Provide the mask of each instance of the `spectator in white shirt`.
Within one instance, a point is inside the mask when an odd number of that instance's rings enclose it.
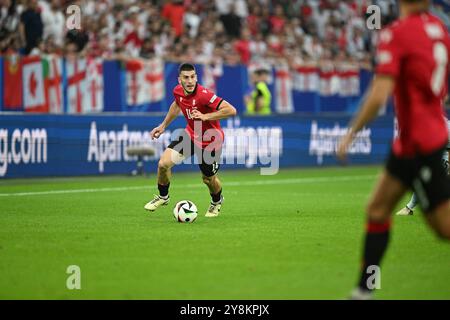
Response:
[[[63,46],[66,28],[65,23],[65,17],[61,10],[60,0],[52,0],[48,7],[43,7],[42,10],[41,16],[44,27],[43,35],[44,41],[49,37],[53,38],[55,45],[60,47]]]

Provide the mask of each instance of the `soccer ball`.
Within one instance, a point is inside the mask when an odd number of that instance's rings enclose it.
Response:
[[[198,211],[196,205],[191,201],[187,200],[183,200],[178,202],[175,206],[173,210],[173,212],[175,219],[179,222],[186,223],[190,223],[194,222],[197,217],[198,213]]]

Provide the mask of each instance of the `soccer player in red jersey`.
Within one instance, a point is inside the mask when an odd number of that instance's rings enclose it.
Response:
[[[408,189],[412,188],[417,196],[428,223],[437,234],[444,239],[450,239],[450,182],[440,161],[448,141],[448,134],[444,115],[443,100],[447,87],[450,44],[448,32],[440,20],[428,12],[429,0],[399,0],[400,16],[393,24],[381,31],[377,51],[377,64],[375,77],[371,85],[370,92],[358,113],[351,122],[349,132],[341,139],[337,152],[338,158],[344,162],[348,150],[357,132],[373,119],[393,92],[395,107],[400,133],[393,143],[391,152],[367,206],[367,224],[361,273],[358,285],[352,293],[352,299],[371,299],[374,288],[372,266],[378,267],[388,245],[392,213],[396,205]]]
[[[195,68],[192,64],[186,63],[180,65],[179,70],[178,85],[174,88],[173,93],[175,98],[163,122],[151,131],[152,139],[159,138],[172,121],[182,112],[188,122],[184,131],[171,142],[160,158],[158,165],[157,179],[159,195],[145,205],[145,210],[154,211],[162,205],[167,205],[169,201],[169,189],[171,173],[171,168],[183,160],[195,154],[199,162],[199,166],[203,176],[203,181],[208,187],[212,200],[205,217],[215,217],[219,215],[223,199],[221,183],[217,174],[220,167],[220,159],[224,134],[221,128],[219,120],[236,115],[236,110],[232,105],[209,90],[197,83],[197,76]]]

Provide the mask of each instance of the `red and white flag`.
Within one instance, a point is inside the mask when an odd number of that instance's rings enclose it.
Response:
[[[339,71],[340,84],[339,95],[344,96],[360,96],[360,84],[359,69],[350,67]]]
[[[163,99],[165,94],[164,71],[164,64],[161,59],[143,60],[135,59],[126,62],[126,77],[127,99],[127,105],[132,107],[159,101]]]
[[[86,86],[86,59],[82,58],[82,59],[66,59],[67,83],[67,93],[68,113],[83,113],[83,96],[86,96],[87,89]]]
[[[145,93],[144,84],[144,61],[135,59],[137,60],[131,60],[126,62],[126,80],[127,102],[127,106],[136,106],[141,105],[148,102],[148,98]]]
[[[223,65],[222,61],[218,61],[217,63],[213,64],[204,64],[203,69],[203,86],[213,92],[217,92],[217,86],[216,82],[218,78],[220,78],[223,74]]]
[[[63,93],[62,76],[62,72],[63,62],[61,57],[54,55],[47,55],[43,57],[44,69],[44,82],[46,90],[46,98],[48,105],[48,109],[50,113],[63,113]]]
[[[292,96],[292,79],[289,71],[289,67],[286,65],[278,65],[275,69],[275,86],[276,102],[275,104],[277,113],[290,113],[294,111],[293,101]]]
[[[360,89],[359,68],[351,65],[341,65],[336,67],[328,65],[321,68],[320,73],[320,94],[324,96],[334,95],[338,95],[343,97],[356,96],[360,95]]]
[[[293,74],[293,84],[294,90],[305,92],[315,92],[319,90],[319,75],[318,68],[314,66],[298,66]]]
[[[333,66],[327,66],[322,68],[321,69],[319,74],[320,76],[320,95],[325,96],[335,95],[339,93],[340,87],[340,80],[338,72],[337,72]]]
[[[155,58],[150,60],[146,63],[145,72],[145,79],[146,91],[149,95],[149,102],[157,102],[163,100],[165,95],[164,67],[164,62],[160,59]]]
[[[23,94],[24,111],[29,112],[48,112],[48,106],[46,102],[45,92],[44,77],[44,73],[42,61],[40,56],[29,56],[23,58],[22,63]]]
[[[86,94],[84,94],[83,107],[83,113],[91,113],[102,112],[104,107],[103,100],[103,62],[101,58],[95,58],[91,59],[88,59],[87,63],[86,82]]]

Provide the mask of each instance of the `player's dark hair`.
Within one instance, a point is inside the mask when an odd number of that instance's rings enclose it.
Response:
[[[183,63],[179,66],[178,70],[178,74],[180,75],[182,71],[196,71],[194,65],[190,63]]]

